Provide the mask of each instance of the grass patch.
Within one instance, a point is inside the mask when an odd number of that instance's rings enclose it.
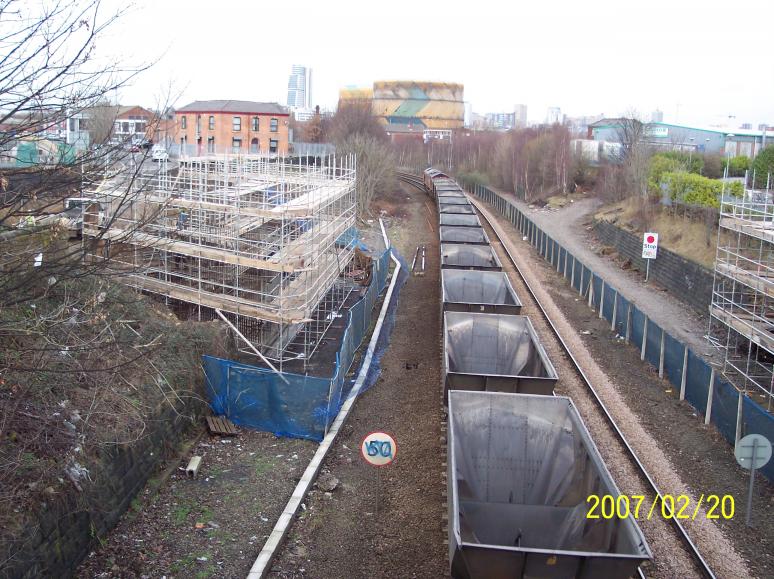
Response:
[[[256,457],[254,469],[256,476],[261,476],[270,471],[274,469],[275,464],[273,460],[269,458]]]
[[[175,508],[173,512],[173,520],[176,525],[182,525],[186,520],[188,516],[192,510],[192,506],[188,504],[182,504]]]

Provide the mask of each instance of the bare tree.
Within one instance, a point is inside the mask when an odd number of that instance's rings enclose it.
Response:
[[[80,241],[71,238],[73,217],[64,214],[66,198],[82,196],[98,186],[101,194],[110,197],[116,216],[134,205],[146,179],[139,170],[141,160],[107,143],[109,131],[96,131],[90,147],[77,149],[61,139],[71,122],[101,104],[146,67],[107,63],[97,58],[95,47],[102,34],[121,17],[121,12],[105,12],[99,0],[70,3],[0,0],[0,124],[14,128],[0,133],[0,149],[13,163],[0,169],[0,431],[14,436],[0,438],[0,529],[15,528],[5,523],[15,516],[10,506],[26,506],[31,496],[62,479],[79,489],[90,444],[129,442],[144,434],[144,419],[158,400],[175,404],[174,373],[157,369],[152,354],[167,349],[173,359],[187,355],[187,364],[196,364],[187,345],[170,343],[177,337],[164,333],[163,315],[151,314],[138,296],[111,282],[110,259],[91,259],[98,253],[108,257],[106,234],[114,226],[113,217],[99,224],[99,234]],[[56,144],[55,154],[22,163],[21,149],[44,142]],[[113,255],[122,250],[122,238],[113,239]],[[7,554],[14,551],[2,549],[0,563]]]

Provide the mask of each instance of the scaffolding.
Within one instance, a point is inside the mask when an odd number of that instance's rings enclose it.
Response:
[[[149,178],[137,179],[129,189],[119,187],[93,191],[90,196],[97,201],[84,211],[83,238],[93,237],[91,260],[106,260],[124,284],[161,297],[178,311],[201,320],[213,319],[219,310],[234,325],[242,353],[259,354],[279,364],[296,359],[309,360],[350,292],[356,287],[350,270],[357,240],[355,228],[355,161],[353,157],[328,157],[319,165],[300,165],[262,155],[225,155],[182,158],[176,171],[161,170]]]
[[[774,205],[767,194],[757,200],[741,199],[724,200],[720,207],[719,230],[712,301],[710,309],[711,319],[711,333],[725,350],[723,373],[728,379],[771,411],[774,393]]]

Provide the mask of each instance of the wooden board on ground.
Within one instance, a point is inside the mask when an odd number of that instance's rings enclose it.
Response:
[[[235,425],[231,421],[224,417],[208,416],[206,418],[208,429],[211,435],[232,436],[237,436],[238,431]]]

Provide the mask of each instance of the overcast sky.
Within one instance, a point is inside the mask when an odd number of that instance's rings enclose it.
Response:
[[[647,118],[655,108],[663,110],[665,121],[708,125],[774,122],[774,39],[767,29],[774,20],[774,0],[728,2],[683,0],[553,1],[405,1],[303,1],[167,0],[137,0],[130,13],[122,17],[100,45],[100,52],[133,62],[159,61],[118,96],[123,104],[154,105],[172,85],[178,107],[198,99],[237,99],[285,102],[291,64],[313,67],[313,101],[325,108],[335,108],[339,88],[349,85],[369,85],[375,80],[425,80],[459,82],[465,85],[465,98],[477,113],[513,111],[515,103],[527,103],[529,120],[543,121],[548,106],[559,106],[566,115],[619,114],[634,109]],[[119,0],[107,0],[109,6],[123,6]]]

